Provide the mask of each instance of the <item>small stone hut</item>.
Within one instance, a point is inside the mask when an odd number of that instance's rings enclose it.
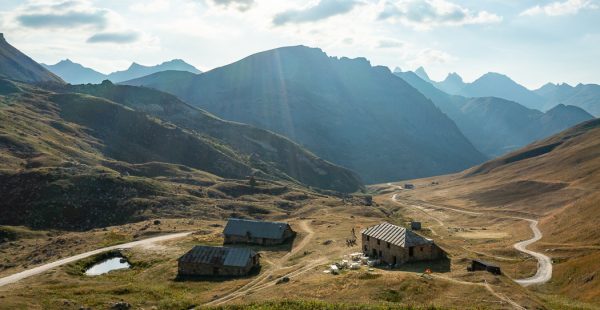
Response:
[[[414,230],[421,230],[422,227],[421,222],[415,221],[411,221],[411,229]]]
[[[252,220],[230,218],[223,232],[225,244],[246,244],[269,245],[273,245],[282,244],[294,238],[296,234],[291,228],[289,224],[281,222],[271,222]]]
[[[178,276],[241,276],[246,275],[256,268],[260,265],[258,254],[250,249],[243,248],[206,246],[196,246],[178,259]]]
[[[487,271],[491,273],[496,275],[500,275],[501,273],[501,268],[498,266],[482,260],[481,260],[476,259],[472,260],[471,264],[472,265],[467,268],[468,271]]]
[[[364,254],[373,258],[379,259],[382,263],[397,266],[407,262],[418,261],[435,260],[441,258],[445,255],[444,251],[435,244],[432,240],[421,236],[405,228],[385,222],[383,223],[369,227],[362,231],[362,246]]]

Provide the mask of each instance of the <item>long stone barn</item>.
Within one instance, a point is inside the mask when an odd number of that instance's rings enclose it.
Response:
[[[296,234],[291,228],[289,224],[281,222],[271,222],[252,220],[230,218],[223,232],[225,244],[246,244],[269,245],[273,245],[282,244],[294,238]]]
[[[243,248],[222,247],[210,246],[196,246],[178,259],[178,276],[188,277],[189,276],[241,276],[249,274],[254,269],[260,265],[259,259],[259,255],[251,249]]]
[[[425,238],[405,228],[385,222],[383,223],[369,227],[362,231],[362,246],[364,254],[373,258],[377,258],[383,263],[394,266],[398,266],[407,262],[434,260],[441,258],[445,255],[444,251],[440,248],[430,239]]]

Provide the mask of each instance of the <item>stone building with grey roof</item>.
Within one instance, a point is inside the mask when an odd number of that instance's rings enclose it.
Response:
[[[246,244],[269,245],[273,245],[282,244],[294,238],[296,234],[291,228],[289,224],[281,222],[271,222],[252,220],[230,218],[223,232],[225,244]]]
[[[410,230],[399,226],[385,222],[367,228],[362,231],[362,249],[364,254],[372,258],[377,258],[383,263],[394,266],[398,266],[407,262],[433,260],[444,257],[444,252],[432,240],[421,236]]]
[[[217,247],[215,246],[196,246],[178,259],[178,276],[182,277],[197,276],[241,276],[249,274],[254,269],[260,265],[259,259],[259,255],[251,249],[243,248]]]

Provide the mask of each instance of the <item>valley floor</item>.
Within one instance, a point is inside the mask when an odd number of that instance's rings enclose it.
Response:
[[[31,237],[0,246],[0,262],[10,266],[0,271],[0,278],[55,260],[113,244],[180,232],[195,231],[191,234],[160,242],[144,243],[121,250],[134,267],[93,277],[83,275],[81,267],[85,260],[64,265],[1,287],[0,298],[2,305],[14,309],[77,309],[81,307],[104,308],[115,302],[124,301],[138,308],[156,307],[162,309],[238,305],[286,300],[319,300],[332,303],[422,307],[507,309],[580,307],[593,309],[594,305],[575,302],[543,291],[535,286],[526,288],[514,282],[511,278],[525,278],[536,274],[536,260],[516,250],[512,244],[532,237],[528,222],[492,214],[481,215],[475,210],[464,208],[462,213],[441,208],[446,206],[426,202],[398,189],[394,184],[376,188],[382,195],[375,197],[376,206],[332,205],[309,205],[295,211],[286,219],[299,234],[292,245],[260,249],[262,268],[257,275],[236,279],[208,279],[193,281],[176,280],[177,258],[196,244],[221,245],[224,221],[177,219],[163,219],[157,226],[151,221],[48,237],[48,233],[33,232]],[[352,232],[383,221],[404,225],[410,220],[420,220],[423,224],[422,234],[435,240],[449,255],[449,260],[407,264],[396,270],[363,267],[359,270],[345,270],[339,275],[325,274],[327,266],[348,254],[360,251],[360,244],[348,248],[344,240],[353,238]],[[473,257],[496,262],[503,268],[504,276],[495,276],[485,272],[467,272],[466,268]],[[56,244],[56,252],[34,263],[14,253],[27,253],[30,249],[51,249]],[[282,277],[290,277],[290,282],[277,284]],[[426,269],[434,271],[430,276],[423,273]]]

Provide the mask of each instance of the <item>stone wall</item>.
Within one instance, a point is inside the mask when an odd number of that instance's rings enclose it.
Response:
[[[178,275],[181,276],[243,276],[248,274],[254,268],[259,266],[259,257],[256,255],[254,260],[249,260],[248,264],[243,267],[225,266],[210,264],[206,264],[187,262],[179,262],[178,267]]]
[[[384,264],[399,265],[407,262],[420,261],[435,260],[443,257],[444,253],[438,246],[433,243],[412,247],[412,251],[410,248],[405,248],[383,241],[370,237],[362,235],[362,251],[371,258],[379,258]]]
[[[265,245],[269,246],[270,245],[277,245],[282,244],[286,242],[295,237],[296,233],[288,227],[283,234],[283,238],[279,239],[260,238],[252,237],[250,234],[250,237],[246,236],[228,235],[224,235],[224,244],[248,244]]]

